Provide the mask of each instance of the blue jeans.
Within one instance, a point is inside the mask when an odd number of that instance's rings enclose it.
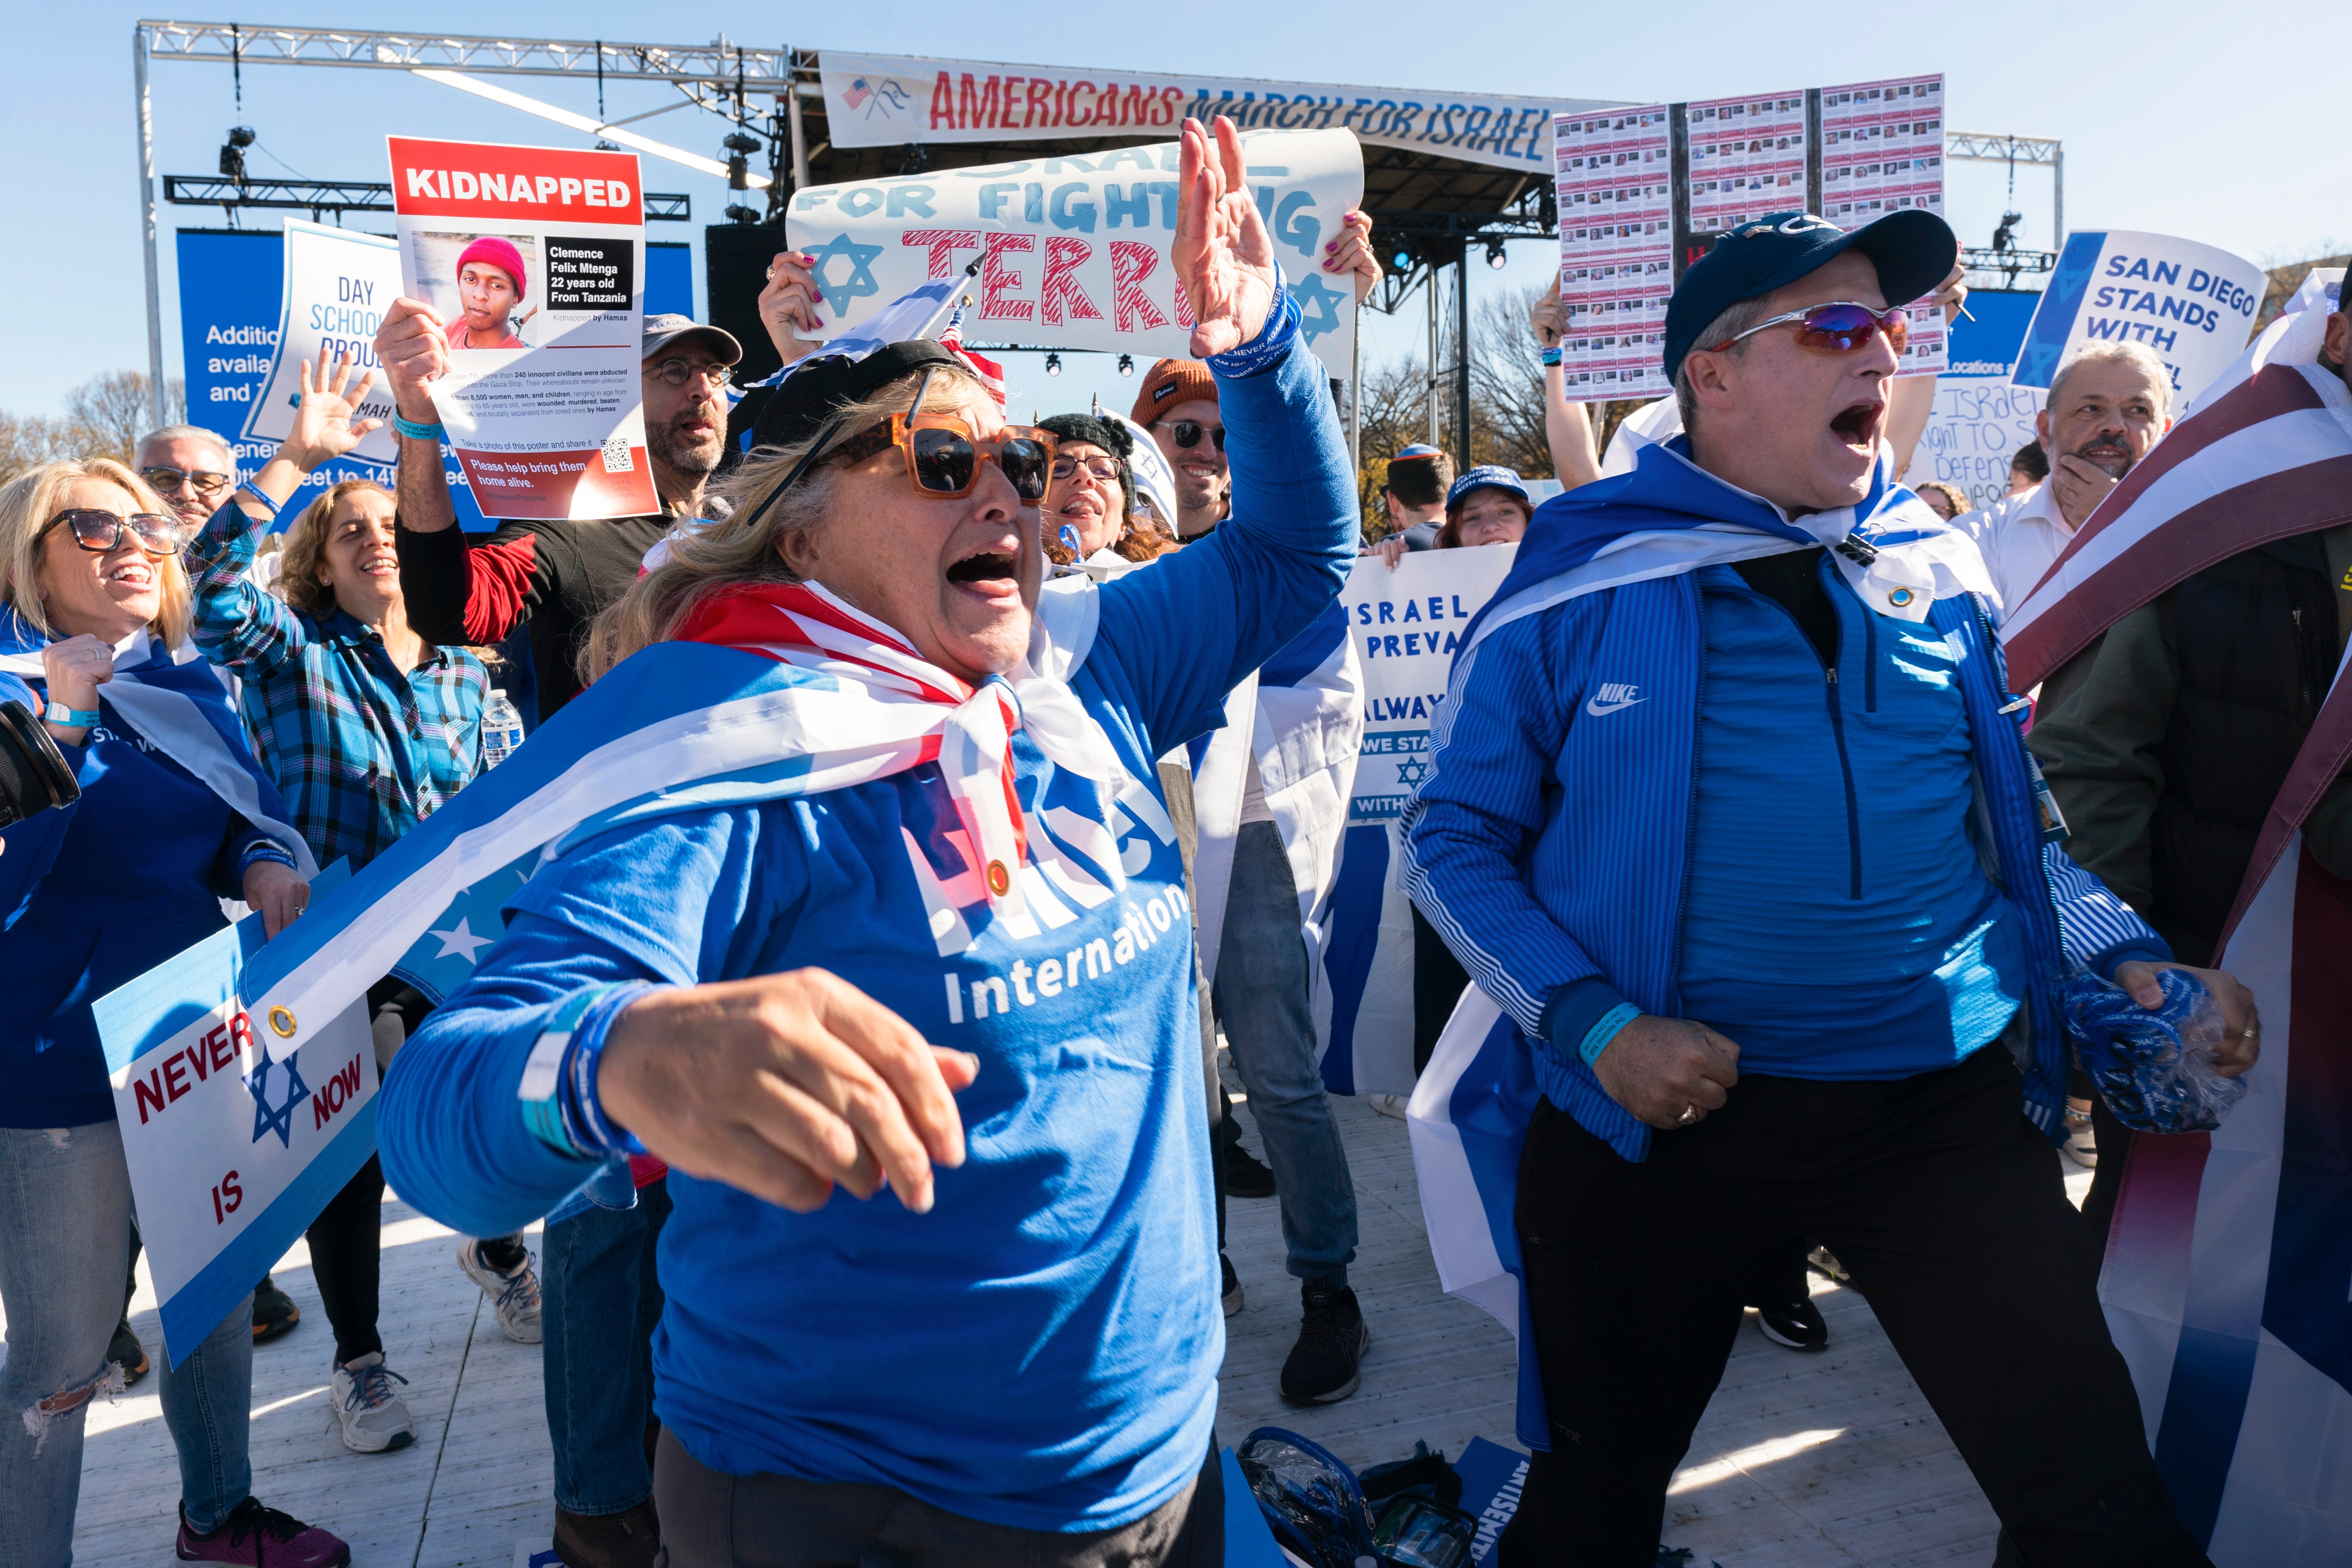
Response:
[[[637,1191],[635,1205],[623,1210],[594,1205],[547,1226],[542,1240],[542,1339],[545,1403],[553,1454],[555,1501],[567,1514],[603,1515],[625,1511],[648,1500],[654,1489],[645,1448],[646,1428],[652,1418],[650,1342],[665,1300],[655,1271],[656,1243],[672,1208],[664,1179]]]
[[[1277,1186],[1288,1273],[1307,1283],[1344,1287],[1358,1239],[1357,1211],[1346,1154],[1319,1070],[1310,1005],[1310,976],[1296,887],[1278,829],[1272,823],[1248,823],[1238,829],[1213,997]]]
[[[133,1200],[120,1132],[111,1121],[62,1129],[0,1129],[0,1295],[7,1318],[7,1355],[0,1373],[0,1568],[57,1568],[70,1562],[89,1403],[121,1377],[105,1354],[121,1311]],[[160,1346],[154,1356],[164,1419],[179,1457],[185,1517],[191,1530],[206,1534],[250,1493],[248,1449],[252,1345],[249,1296],[173,1371]]]

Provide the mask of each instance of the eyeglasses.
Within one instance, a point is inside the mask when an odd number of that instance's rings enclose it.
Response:
[[[1904,307],[1895,307],[1882,311],[1856,301],[1828,302],[1774,317],[1707,348],[1718,353],[1752,335],[1775,327],[1795,324],[1797,343],[1803,348],[1844,353],[1864,346],[1874,332],[1883,334],[1893,353],[1901,355],[1907,342],[1908,324]]]
[[[1117,459],[1106,457],[1084,459],[1056,456],[1052,463],[1051,477],[1058,481],[1070,479],[1081,467],[1094,479],[1108,484],[1116,484],[1119,479],[1120,468]]]
[[[722,388],[728,380],[730,366],[709,362],[691,362],[679,358],[670,358],[651,368],[651,373],[669,386],[677,387],[685,385],[688,380],[699,376],[707,381],[714,389]]]
[[[69,529],[77,547],[88,552],[105,554],[119,547],[127,534],[134,537],[141,550],[151,557],[160,558],[177,552],[186,542],[187,531],[177,517],[153,513],[135,513],[125,516],[97,509],[75,509],[60,512],[50,519],[42,534],[63,524]]]
[[[1221,452],[1225,451],[1226,431],[1224,426],[1204,426],[1197,421],[1188,420],[1155,421],[1155,427],[1165,426],[1170,429],[1176,446],[1183,449],[1191,449],[1198,444],[1204,431],[1213,437],[1216,449]]]
[[[178,489],[184,483],[189,485],[200,497],[211,497],[228,488],[235,479],[232,474],[212,471],[184,471],[166,466],[154,466],[140,469],[141,477],[157,491],[167,495]]]

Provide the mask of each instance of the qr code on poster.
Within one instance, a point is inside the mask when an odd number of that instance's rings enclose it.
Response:
[[[634,468],[631,451],[625,437],[617,435],[605,441],[602,447],[603,467],[606,473],[621,473],[633,471]]]

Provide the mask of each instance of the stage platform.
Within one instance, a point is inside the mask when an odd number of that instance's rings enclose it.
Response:
[[[331,1340],[301,1246],[275,1272],[304,1310],[295,1331],[256,1351],[252,1447],[257,1494],[347,1538],[358,1568],[505,1568],[548,1543],[553,1512],[539,1349],[505,1341],[482,1294],[457,1270],[451,1235],[389,1195],[384,1205],[382,1334],[421,1431],[415,1447],[385,1456],[357,1455],[341,1447],[326,1401]],[[1763,1339],[1751,1315],[1669,1503],[1666,1539],[1724,1568],[1883,1568],[1991,1562],[1996,1521],[1937,1421],[1857,1295],[1815,1281],[1832,1342],[1823,1353],[1792,1353]],[[1360,1466],[1412,1455],[1416,1438],[1453,1455],[1474,1435],[1510,1442],[1515,1365],[1511,1338],[1485,1312],[1440,1293],[1427,1248],[1403,1123],[1342,1097],[1335,1100],[1360,1197],[1361,1247],[1352,1275],[1373,1337],[1360,1393],[1335,1405],[1300,1410],[1278,1400],[1276,1377],[1297,1329],[1297,1286],[1286,1276],[1276,1200],[1232,1202],[1229,1249],[1245,1287],[1246,1310],[1229,1321],[1219,1436],[1230,1445],[1261,1424],[1294,1427]],[[140,1568],[170,1561],[179,1477],[152,1380],[91,1411],[74,1554],[82,1568]],[[143,1275],[131,1321],[154,1353],[159,1350],[154,1302]],[[2069,1184],[2079,1201],[2089,1176],[2075,1171]]]

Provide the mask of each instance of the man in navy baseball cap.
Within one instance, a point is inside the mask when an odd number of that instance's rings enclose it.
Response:
[[[2004,1527],[2002,1562],[2203,1568],[2148,1451],[2141,1406],[2097,1299],[2098,1251],[2066,1197],[2056,1162],[2071,1068],[2060,996],[2083,972],[2139,995],[2172,955],[2126,903],[2042,837],[2037,791],[1986,611],[1993,583],[1972,542],[1898,483],[1879,435],[1908,334],[1903,308],[1948,277],[1958,247],[1939,218],[1912,210],[1849,235],[1802,213],[1738,227],[1686,273],[1668,310],[1669,358],[1686,431],[1640,449],[1633,468],[1553,497],[1535,512],[1503,584],[1459,637],[1446,700],[1402,819],[1404,892],[1517,1032],[1507,1047],[1445,1062],[1454,1124],[1525,1128],[1512,1184],[1464,1175],[1492,1233],[1519,1237],[1522,1347],[1532,1345],[1543,1408],[1522,1384],[1519,1433],[1552,1438],[1532,1459],[1493,1568],[1652,1563],[1672,1481],[1753,1301],[1781,1344],[1819,1350],[1829,1337],[1791,1237],[1826,1246],[1853,1277]],[[2196,972],[2238,1032],[2252,1026],[2248,994],[2226,974]]]
[[[1732,230],[1685,273],[1668,306],[1664,364],[1701,465],[1739,488],[1766,494],[1794,485],[1789,501],[1823,510],[1851,505],[1864,494],[1886,421],[1888,391],[1908,338],[1903,308],[1936,289],[1951,272],[1959,246],[1949,226],[1930,212],[1900,211],[1849,234],[1818,216],[1799,212],[1770,215]]]

